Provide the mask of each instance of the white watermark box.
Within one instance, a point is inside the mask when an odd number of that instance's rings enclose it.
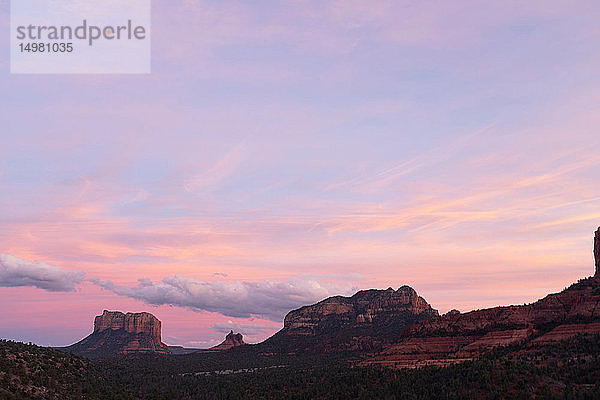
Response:
[[[63,73],[67,74],[80,73],[151,73],[151,0],[11,0],[10,6],[11,22],[11,73]]]

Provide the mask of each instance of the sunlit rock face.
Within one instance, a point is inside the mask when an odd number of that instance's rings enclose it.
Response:
[[[145,333],[149,335],[155,340],[159,342],[161,341],[161,323],[154,315],[145,312],[139,313],[124,313],[116,311],[110,311],[104,310],[103,314],[94,318],[94,332],[100,332],[108,329],[115,330],[123,329],[129,333]]]
[[[154,315],[145,312],[139,313],[126,313],[105,310],[102,315],[96,316],[94,320],[94,332],[79,342],[66,348],[70,352],[92,358],[108,357],[119,354],[140,353],[157,353],[168,354],[170,350],[161,340],[161,323]]]

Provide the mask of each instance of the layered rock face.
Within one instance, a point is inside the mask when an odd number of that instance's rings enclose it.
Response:
[[[396,291],[391,288],[384,290],[371,290],[361,291],[350,297],[337,296],[326,299],[314,305],[306,306],[288,313],[284,320],[284,332],[288,335],[316,335],[333,328],[356,327],[367,325],[377,325],[381,326],[397,324],[405,325],[406,320],[421,317],[425,319],[438,316],[438,312],[431,307],[423,298],[418,296],[415,290],[407,286],[403,286]]]
[[[231,330],[226,336],[225,340],[220,344],[209,349],[209,351],[217,351],[228,350],[232,348],[241,346],[246,345],[243,339],[243,335],[239,333],[235,333]]]
[[[161,323],[154,315],[145,312],[139,313],[125,313],[105,310],[102,315],[94,317],[94,332],[79,342],[66,348],[67,351],[90,358],[108,357],[119,354],[140,353],[158,353],[167,354],[171,351],[161,340]]]
[[[395,291],[391,288],[384,290],[370,290],[360,291],[351,297],[335,296],[310,306],[306,306],[288,313],[284,321],[284,328],[264,343],[279,347],[287,352],[307,351],[328,353],[342,351],[373,351],[392,342],[400,336],[404,328],[417,322],[430,319],[439,315],[431,306],[410,287],[404,286]]]
[[[94,332],[100,332],[108,329],[115,330],[122,329],[129,333],[145,333],[149,335],[158,342],[161,342],[161,323],[154,315],[145,312],[139,313],[127,313],[125,314],[121,312],[104,310],[102,315],[94,317]]]
[[[594,277],[583,280],[560,293],[552,294],[530,305],[498,307],[461,314],[447,314],[441,317],[419,323],[405,330],[403,338],[366,363],[373,364],[395,365],[401,367],[412,367],[431,364],[442,365],[471,359],[481,353],[494,347],[518,343],[542,344],[565,340],[580,333],[600,333],[600,280]]]
[[[523,342],[533,346],[567,339],[579,333],[600,333],[600,277],[598,273],[598,262],[600,258],[600,228],[595,234],[596,276],[582,280],[561,292],[549,295],[533,304],[517,306],[498,307],[470,312],[464,314],[452,312],[440,317],[419,323],[405,330],[404,338],[367,363],[415,367],[419,365],[437,364],[442,365],[471,358],[484,351],[497,346]]]

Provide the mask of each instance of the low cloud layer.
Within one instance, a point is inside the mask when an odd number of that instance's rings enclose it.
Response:
[[[258,317],[281,322],[286,313],[295,308],[318,301],[333,295],[352,293],[356,288],[343,288],[333,285],[328,285],[312,280],[305,280],[298,278],[291,278],[284,282],[264,280],[259,282],[230,282],[220,281],[206,282],[178,276],[164,278],[161,282],[153,282],[148,279],[139,279],[139,286],[131,287],[117,285],[110,281],[90,280],[94,283],[119,295],[140,300],[152,305],[170,305],[184,307],[197,311],[217,312],[227,316],[243,318]]]
[[[55,292],[70,292],[76,290],[76,286],[83,281],[85,274],[79,271],[69,271],[38,261],[31,262],[11,255],[4,254],[0,254],[0,287],[21,287],[28,286]]]

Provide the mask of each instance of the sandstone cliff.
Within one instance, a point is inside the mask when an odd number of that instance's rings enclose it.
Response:
[[[137,313],[127,313],[125,314],[121,312],[104,310],[102,315],[96,316],[94,320],[94,332],[100,332],[109,329],[114,330],[123,329],[129,333],[145,333],[149,335],[155,340],[159,342],[161,341],[161,322],[153,315],[147,312]]]
[[[314,305],[306,306],[288,313],[284,320],[284,332],[289,335],[314,335],[333,327],[338,328],[349,326],[374,325],[387,325],[399,322],[403,323],[406,319],[415,316],[432,317],[438,315],[437,311],[432,309],[430,305],[411,288],[406,285],[395,291],[391,288],[384,290],[372,290],[360,291],[350,298],[339,296],[329,298]]]
[[[342,351],[375,351],[399,338],[405,328],[417,322],[431,319],[439,315],[415,290],[405,285],[395,291],[391,288],[384,290],[370,290],[360,291],[351,297],[335,296],[310,306],[306,306],[288,313],[284,320],[284,328],[264,343],[277,351],[292,353],[303,351],[331,353]]]
[[[594,246],[595,270],[595,276],[600,276],[600,226],[596,232],[595,231]]]
[[[530,305],[498,307],[461,314],[447,314],[441,317],[415,324],[405,330],[403,338],[366,363],[373,364],[393,365],[401,367],[412,367],[424,365],[445,365],[470,359],[494,347],[519,343],[533,346],[567,339],[581,333],[600,334],[600,279],[593,277],[581,281],[560,293],[552,294]]]
[[[157,353],[168,354],[170,350],[161,340],[161,323],[154,315],[145,312],[139,313],[125,313],[105,310],[102,315],[96,316],[94,320],[94,332],[79,342],[64,349],[67,351],[91,358],[105,357],[118,354],[141,353]]]

